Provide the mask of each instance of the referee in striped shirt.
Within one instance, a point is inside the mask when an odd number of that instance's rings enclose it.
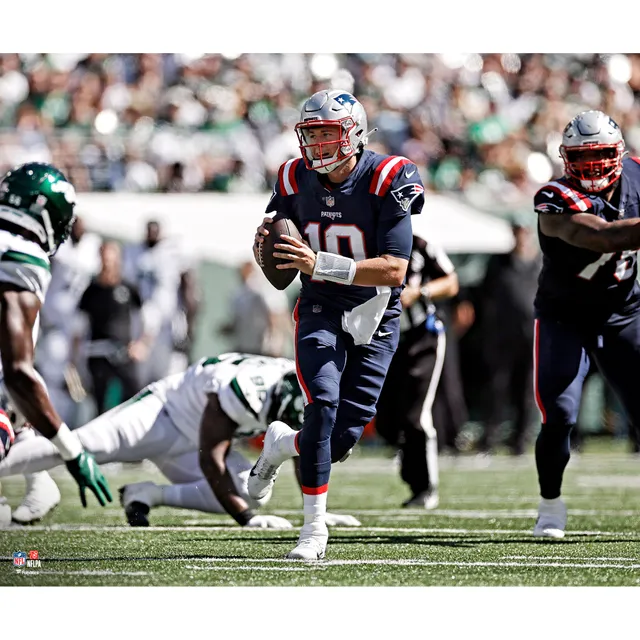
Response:
[[[411,490],[410,498],[402,506],[435,509],[438,505],[438,458],[437,435],[432,418],[432,407],[443,365],[446,340],[442,321],[438,318],[434,302],[453,297],[459,292],[458,278],[453,265],[444,251],[436,245],[414,234],[411,257],[401,298],[403,309],[400,321],[400,342],[391,364],[377,407],[375,423],[378,434],[391,446],[400,447],[401,477]]]

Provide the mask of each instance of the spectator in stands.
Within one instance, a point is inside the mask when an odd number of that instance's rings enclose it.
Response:
[[[178,310],[178,296],[182,271],[183,258],[176,242],[163,236],[160,222],[151,219],[146,226],[146,236],[143,242],[127,246],[124,253],[123,270],[124,277],[138,289],[142,302],[141,317],[145,332],[151,341],[148,358],[139,358],[139,377],[142,386],[167,376],[171,371],[174,341],[173,330],[173,322]]]
[[[241,285],[234,293],[230,303],[230,318],[218,331],[230,340],[230,348],[235,351],[247,353],[274,356],[286,356],[285,350],[290,341],[292,327],[287,295],[271,286],[262,273],[255,266],[254,261],[246,261],[241,264],[238,270]]]
[[[76,318],[72,352],[72,360],[75,364],[79,358],[81,338],[87,336],[85,352],[88,359],[88,366],[92,381],[93,393],[99,415],[109,408],[106,396],[114,379],[120,383],[121,391],[119,402],[127,401],[143,386],[139,383],[134,364],[148,358],[152,340],[146,334],[134,341],[134,316],[143,304],[140,295],[135,286],[123,280],[120,244],[108,240],[100,248],[101,266],[100,272],[83,293],[78,306],[80,313]]]

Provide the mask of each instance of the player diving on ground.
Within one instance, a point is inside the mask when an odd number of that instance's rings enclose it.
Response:
[[[265,505],[271,494],[259,500],[252,499],[247,492],[247,482],[252,463],[232,447],[232,440],[262,434],[273,421],[281,421],[297,429],[302,423],[303,402],[293,362],[287,359],[228,353],[217,357],[200,360],[185,371],[165,378],[146,387],[131,399],[74,431],[83,446],[101,463],[151,460],[172,484],[163,485],[147,482],[126,485],[120,489],[120,498],[131,526],[149,526],[148,511],[157,506],[178,507],[212,513],[228,513],[242,526],[265,528],[291,528],[292,524],[286,519],[272,515],[255,515],[253,510]],[[49,469],[64,462],[55,448],[46,438],[36,437],[13,446],[8,455],[0,464],[0,477]],[[355,526],[360,524],[353,516],[329,514],[328,520],[332,525]]]

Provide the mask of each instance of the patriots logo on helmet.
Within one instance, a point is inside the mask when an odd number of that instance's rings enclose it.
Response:
[[[337,102],[347,109],[351,113],[353,106],[356,102],[355,98],[348,93],[344,93],[334,98],[336,102]]]
[[[417,183],[409,183],[395,190],[391,191],[391,193],[395,199],[400,205],[403,211],[407,212],[415,199],[424,192],[423,186]]]

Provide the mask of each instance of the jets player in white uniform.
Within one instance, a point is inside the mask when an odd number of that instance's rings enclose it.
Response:
[[[183,372],[169,376],[146,387],[133,398],[74,431],[87,451],[91,452],[99,463],[151,460],[173,484],[161,485],[149,482],[126,485],[119,492],[129,523],[133,526],[147,526],[149,510],[160,505],[193,509],[213,513],[228,513],[242,526],[266,528],[291,528],[291,523],[283,518],[271,515],[257,515],[252,511],[268,502],[271,493],[257,501],[248,496],[247,482],[252,463],[232,448],[232,440],[265,432],[269,423],[282,420],[295,429],[302,425],[303,400],[296,376],[294,362],[288,359],[229,353],[217,357],[200,360]],[[0,466],[0,477],[52,468],[62,462],[57,450],[44,438],[36,438],[14,446]],[[353,516],[329,514],[329,523],[350,526],[360,524]]]
[[[49,164],[27,163],[9,171],[0,180],[0,352],[3,374],[3,410],[22,416],[21,422],[28,423],[43,435],[49,445],[60,454],[70,472],[79,485],[81,501],[86,506],[86,489],[90,489],[102,505],[111,498],[108,486],[93,457],[84,450],[80,441],[62,420],[52,405],[44,382],[34,367],[34,351],[38,333],[39,314],[50,282],[50,258],[67,237],[74,219],[75,190],[62,173]],[[0,458],[7,455],[15,440],[11,424],[5,423],[0,432]],[[31,486],[27,475],[28,494],[23,504],[26,520],[30,519],[29,498],[31,493],[41,491],[31,476]],[[56,488],[49,496],[49,509],[60,498]],[[18,438],[28,440],[34,431],[26,427]],[[13,514],[15,520],[20,508]]]

